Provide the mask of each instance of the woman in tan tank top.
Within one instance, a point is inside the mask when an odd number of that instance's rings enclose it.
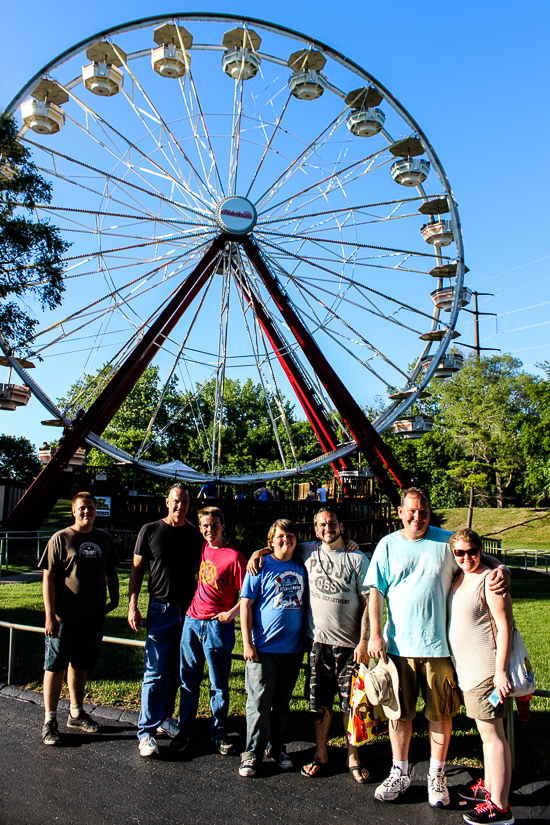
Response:
[[[463,815],[464,820],[471,825],[486,823],[513,825],[514,819],[508,803],[511,774],[510,750],[505,737],[503,721],[511,688],[508,672],[513,626],[512,605],[509,593],[499,596],[484,585],[489,568],[481,562],[482,539],[473,530],[465,529],[452,534],[449,543],[460,570],[454,582],[448,603],[449,624],[448,628],[449,644],[457,672],[459,685],[463,691],[467,715],[475,720],[483,744],[485,779],[469,787],[459,788],[460,796],[478,803],[474,810]],[[499,695],[496,707],[488,700],[493,692]]]

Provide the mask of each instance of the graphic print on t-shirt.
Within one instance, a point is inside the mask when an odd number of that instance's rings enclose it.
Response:
[[[79,548],[79,557],[84,558],[101,558],[102,554],[101,549],[98,545],[93,542],[83,542]]]
[[[336,566],[331,559],[323,556],[319,550],[316,555],[312,555],[309,564],[309,580],[312,597],[328,600],[333,600],[347,605],[350,599],[334,599],[333,597],[343,594],[349,597],[350,587],[354,573],[354,568],[345,562],[345,558],[340,559]]]
[[[302,607],[304,590],[304,577],[291,571],[288,571],[275,578],[276,586],[276,593],[273,604],[273,609],[297,609]]]
[[[199,581],[204,585],[211,585],[217,592],[219,588],[216,580],[218,576],[218,568],[211,559],[205,559],[200,563],[199,574]]]

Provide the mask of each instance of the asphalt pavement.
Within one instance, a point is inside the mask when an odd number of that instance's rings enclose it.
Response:
[[[273,763],[264,762],[257,776],[248,780],[238,776],[239,756],[220,756],[206,738],[201,738],[187,758],[170,752],[168,738],[159,736],[160,757],[152,760],[139,757],[136,735],[137,713],[113,708],[87,706],[87,710],[104,726],[102,734],[88,735],[65,728],[68,701],[63,700],[58,719],[64,743],[60,747],[43,746],[40,737],[43,715],[41,694],[0,685],[0,825],[176,825],[262,825],[266,823],[299,823],[303,825],[420,825],[456,825],[464,821],[455,786],[478,777],[476,772],[448,765],[448,782],[451,789],[451,805],[444,809],[433,809],[428,806],[425,779],[427,763],[413,765],[411,789],[394,804],[374,801],[374,788],[386,777],[391,763],[387,742],[362,748],[362,760],[372,773],[372,781],[360,787],[344,766],[345,750],[332,747],[330,769],[321,777],[311,780],[300,775],[300,768],[313,755],[312,742],[293,742],[288,745],[296,765],[293,771],[281,773]],[[515,777],[512,804],[517,823],[550,819],[550,782],[522,786],[519,775]],[[232,733],[237,752],[244,747],[244,728]]]

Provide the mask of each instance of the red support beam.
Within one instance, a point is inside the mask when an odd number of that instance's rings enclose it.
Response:
[[[269,270],[257,246],[250,237],[241,238],[242,246],[304,353],[342,417],[386,493],[394,505],[399,505],[399,494],[391,480],[390,475],[400,488],[407,487],[411,484],[409,477],[378,434],[346,387],[322,353],[311,335],[294,311],[278,283]]]
[[[58,480],[71,458],[90,432],[100,435],[111,420],[186,310],[210,276],[226,243],[227,237],[222,233],[216,238],[199,263],[185,280],[148,330],[127,357],[121,366],[86,412],[74,420],[71,429],[64,433],[56,452],[2,524],[4,530],[31,529],[40,526],[58,497]]]
[[[250,288],[248,291],[243,284],[243,274],[239,273],[238,283],[243,295],[253,310],[261,326],[269,340],[278,359],[293,388],[296,395],[315,433],[324,452],[328,453],[338,448],[338,438],[332,422],[318,401],[313,390],[309,385],[285,343],[281,338],[271,318]],[[348,459],[339,459],[341,468],[353,469]],[[338,467],[332,462],[333,471],[338,477]]]

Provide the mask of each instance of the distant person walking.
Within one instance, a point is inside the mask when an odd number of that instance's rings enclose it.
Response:
[[[327,491],[323,483],[322,483],[317,486],[317,500],[322,503],[326,503],[327,499]]]
[[[54,534],[48,543],[38,565],[43,571],[43,596],[46,620],[45,625],[44,702],[45,719],[42,731],[42,742],[47,745],[60,745],[62,740],[58,729],[57,710],[66,671],[70,700],[70,710],[66,726],[93,734],[101,731],[101,727],[83,709],[87,670],[97,664],[104,628],[105,615],[116,608],[119,602],[119,582],[116,570],[117,558],[112,539],[108,533],[95,527],[96,509],[95,498],[88,492],[79,492],[72,498],[73,525]]]

